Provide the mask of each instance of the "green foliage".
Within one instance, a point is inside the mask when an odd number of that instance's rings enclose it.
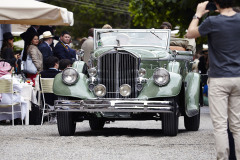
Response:
[[[179,32],[179,37],[183,37],[191,21],[194,14],[195,14],[198,3],[205,1],[203,0],[130,0],[129,6],[129,10],[131,13],[133,25],[132,27],[135,28],[159,28],[162,23],[162,22],[166,21],[171,23],[173,27],[179,26],[180,27]],[[198,44],[202,43],[206,43],[206,38],[199,38],[197,41]],[[240,5],[240,1],[238,1],[236,5]]]
[[[95,1],[89,0],[48,0],[45,2],[51,4],[66,8],[74,14],[74,26],[67,27],[65,26],[58,26],[57,29],[56,33],[59,35],[63,30],[68,30],[71,34],[74,39],[82,37],[87,37],[88,31],[91,28],[101,28],[105,24],[109,24],[114,28],[129,28],[130,26],[130,15],[128,11],[128,0],[93,0]]]

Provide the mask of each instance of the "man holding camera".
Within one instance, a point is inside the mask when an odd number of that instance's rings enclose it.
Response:
[[[205,19],[199,27],[199,21],[204,14],[208,12],[212,7],[208,8],[207,6],[209,2],[207,1],[198,4],[196,13],[193,18],[192,22],[190,23],[186,37],[189,38],[195,38],[206,35],[208,36],[209,56],[209,63],[210,69],[208,82],[209,90],[209,101],[210,113],[214,129],[214,135],[216,143],[217,159],[222,159],[227,160],[229,153],[229,144],[227,130],[227,124],[229,121],[229,127],[233,135],[235,142],[236,159],[240,159],[240,44],[239,46],[240,38],[240,13],[236,13],[232,8],[233,0],[213,0],[220,14],[216,16],[211,16]]]

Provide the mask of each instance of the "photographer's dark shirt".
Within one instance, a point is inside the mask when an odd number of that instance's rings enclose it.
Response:
[[[209,62],[210,68],[209,77],[221,78],[222,77],[240,77],[240,13],[236,14],[232,16],[217,15],[219,16],[211,16],[205,19],[199,27],[199,32],[201,36],[208,35],[209,58]]]

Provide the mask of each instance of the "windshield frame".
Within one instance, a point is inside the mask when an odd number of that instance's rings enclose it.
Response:
[[[149,47],[160,48],[166,50],[168,52],[169,52],[170,38],[171,34],[171,30],[169,29],[94,29],[94,50],[99,49],[97,48],[108,47]],[[133,45],[126,45],[120,46],[116,44],[112,45],[102,46],[98,46],[99,38],[102,33],[147,33],[152,34],[157,38],[161,40],[161,39],[162,38],[155,34],[157,33],[161,33],[166,34],[163,36],[166,36],[166,40],[163,41],[165,42],[166,41],[166,46],[158,46],[154,44],[152,45]]]

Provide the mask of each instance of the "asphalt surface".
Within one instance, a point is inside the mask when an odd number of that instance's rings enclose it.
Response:
[[[162,132],[161,127],[161,121],[117,121],[106,125],[102,131],[91,131],[87,120],[79,124],[78,122],[75,136],[67,137],[61,137],[59,136],[56,124],[45,124],[42,126],[22,126],[0,125],[0,160],[39,160],[66,160],[70,159],[73,160],[77,159],[84,160],[162,160],[208,160],[215,159],[214,141],[213,137],[211,120],[209,114],[208,107],[201,107],[201,122],[199,131],[193,132],[186,131],[183,124],[183,117],[180,117],[179,122],[179,134],[175,137],[165,137]]]

